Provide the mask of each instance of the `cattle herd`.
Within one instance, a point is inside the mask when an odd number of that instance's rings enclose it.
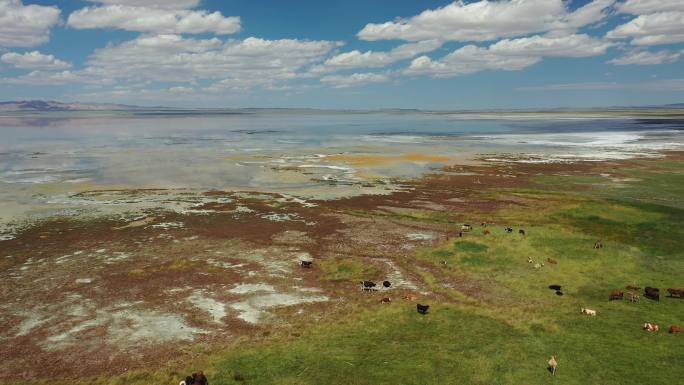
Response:
[[[628,295],[628,299],[632,302],[638,302],[640,297],[639,295],[640,287],[631,283],[625,287]],[[654,301],[660,301],[660,289],[652,287],[645,287],[643,296]],[[621,289],[612,289],[609,295],[609,301],[625,299],[625,290]],[[378,290],[376,282],[363,280],[361,284],[362,291],[369,292]],[[667,291],[670,298],[684,298],[684,289],[680,288],[668,288]],[[649,322],[643,322],[642,329],[651,332],[659,332],[659,325]],[[558,363],[555,356],[552,356],[548,363],[548,368],[551,373],[555,375]],[[417,312],[422,315],[427,314],[430,306],[417,303],[416,308]],[[589,308],[580,308],[580,314],[591,316],[597,316],[597,311]],[[461,226],[458,236],[463,237],[464,233],[469,232],[474,228],[469,224],[465,224]],[[556,295],[563,296],[561,285],[553,284],[548,286],[549,289],[554,290]],[[543,262],[536,263],[531,257],[527,257],[527,262],[531,264],[537,270],[544,266]],[[417,295],[410,293],[403,296],[403,299],[409,301],[417,301]],[[673,334],[677,333],[681,333],[681,328],[677,325],[671,325],[668,331]],[[301,267],[309,269],[313,266],[313,262],[309,261],[300,261]],[[594,243],[594,249],[603,249],[603,241],[599,240]],[[388,297],[384,297],[379,302],[382,304],[389,304],[393,301]],[[546,261],[550,264],[555,265],[559,263],[555,258],[548,257]],[[390,288],[392,284],[388,281],[383,281],[382,286],[386,289]],[[504,232],[509,234],[514,232],[514,229],[510,227],[505,227]],[[527,235],[525,229],[519,229],[518,234],[523,236]],[[491,231],[484,229],[482,235],[490,235]],[[481,226],[486,227],[488,223],[482,222]],[[450,232],[447,232],[447,241],[449,238]],[[446,264],[445,260],[441,263]]]
[[[645,287],[643,295],[647,298],[656,301],[660,301],[660,292],[659,288],[649,287]],[[637,302],[639,298],[638,290],[640,290],[640,287],[636,285],[631,284],[626,286],[629,294],[629,298],[631,302]],[[684,298],[684,289],[678,288],[668,288],[669,297],[676,298]],[[610,292],[609,300],[622,300],[624,297],[624,292],[619,289],[615,289]],[[659,331],[659,327],[656,323],[645,322],[642,328],[647,331],[651,332],[655,332]],[[670,325],[669,332],[673,334],[681,332],[681,328],[677,325]]]

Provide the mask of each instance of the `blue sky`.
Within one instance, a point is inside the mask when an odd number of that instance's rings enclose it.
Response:
[[[176,0],[40,0],[0,0],[0,100],[35,99],[197,107],[271,107],[468,109],[648,105],[684,102],[684,0],[501,0],[497,1],[375,0],[318,1]]]

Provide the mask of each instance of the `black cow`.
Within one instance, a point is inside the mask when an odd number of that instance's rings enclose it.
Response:
[[[301,263],[301,267],[306,268],[311,268],[313,263],[312,261],[308,261],[302,260]]]
[[[552,290],[559,291],[561,290],[561,285],[553,284],[554,285],[549,285],[548,288]]]
[[[645,287],[645,291],[644,296],[652,300],[659,301],[659,289],[657,288],[649,287]]]
[[[386,289],[387,288],[391,287],[391,282],[385,280],[384,282],[383,280],[383,285]]]
[[[519,229],[519,234],[525,236],[526,234],[525,230],[523,229]]]
[[[430,305],[425,305],[417,304],[417,312],[424,315],[428,312],[429,306]]]
[[[376,290],[373,288],[377,285],[374,282],[370,281],[361,281],[362,287],[362,289],[367,291],[374,290]]]

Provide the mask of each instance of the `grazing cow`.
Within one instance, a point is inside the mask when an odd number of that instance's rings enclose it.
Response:
[[[558,364],[555,356],[551,356],[550,360],[548,362],[548,369],[555,377],[555,374]]]
[[[487,222],[481,222],[481,226],[484,227],[488,226],[487,225]]]
[[[624,296],[624,292],[618,289],[615,289],[611,291],[610,295],[609,300],[622,300]]]
[[[629,285],[627,285],[626,288],[628,290],[638,290],[642,289],[638,286],[631,284]]]
[[[594,249],[599,249],[603,248],[603,244],[601,240],[597,240],[594,245]]]
[[[596,316],[596,314],[597,314],[595,310],[593,310],[586,308],[581,308],[581,314],[585,314],[591,316]]]
[[[668,292],[670,297],[673,297],[684,298],[684,289],[668,288],[667,291]]]
[[[367,291],[376,290],[374,289],[376,285],[374,282],[370,281],[361,281],[362,286],[362,290]]]
[[[192,385],[208,385],[208,381],[206,376],[204,375],[203,371],[199,371],[197,372],[192,374],[192,381],[193,379]]]
[[[301,267],[306,268],[311,268],[313,262],[311,261],[302,260],[300,264],[301,264]]]
[[[461,231],[468,231],[472,230],[472,226],[469,224],[463,224],[461,227]]]
[[[506,233],[512,233],[513,231],[514,230],[510,227],[506,227],[505,230]]]
[[[383,280],[383,285],[386,289],[387,288],[391,287],[391,282],[390,282],[386,280],[384,282]]]
[[[380,300],[380,303],[384,304],[388,304],[391,303],[391,299],[389,297],[385,297]]]
[[[523,229],[519,229],[519,232],[518,233],[523,236],[527,235],[526,234],[525,230]]]
[[[403,298],[404,300],[413,301],[417,300],[417,296],[415,294],[411,293],[404,295]]]
[[[424,315],[428,312],[429,306],[430,305],[425,305],[417,304],[417,312]]]
[[[554,293],[558,296],[563,296],[564,294],[562,291],[558,290]]]
[[[483,233],[483,235],[489,235],[492,233],[488,230],[484,230]]]
[[[459,230],[458,237],[463,237],[463,233],[464,232],[460,231]]]
[[[527,261],[529,263],[534,263],[533,259],[531,259],[533,258],[528,256]]]
[[[551,257],[549,257],[548,259],[547,257],[547,262],[551,264],[556,264],[558,263],[556,259]]]
[[[643,330],[645,330],[651,332],[658,332],[659,330],[659,326],[656,324],[645,322],[643,325]]]
[[[561,285],[553,284],[554,285],[549,285],[548,287],[549,289],[558,291],[561,290]]]
[[[681,328],[677,325],[671,325],[669,329],[669,333],[673,334],[680,333],[681,333]]]
[[[640,298],[640,296],[636,293],[630,293],[630,302],[638,302]]]
[[[644,296],[652,300],[659,301],[659,289],[657,288],[649,287],[645,287],[645,291]]]

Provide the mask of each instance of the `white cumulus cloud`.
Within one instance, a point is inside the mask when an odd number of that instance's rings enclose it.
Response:
[[[674,11],[670,12],[663,12],[641,15],[624,24],[618,26],[614,29],[608,32],[606,36],[613,39],[631,39],[631,43],[635,45],[653,45],[679,43],[684,42],[684,11]]]
[[[460,48],[440,59],[434,60],[425,55],[413,60],[404,73],[410,75],[428,75],[436,77],[450,77],[469,74],[485,70],[503,70],[510,71],[524,69],[541,61],[543,57],[583,57],[603,54],[611,44],[602,40],[583,34],[575,34],[563,36],[537,36],[515,39],[505,39],[486,47],[478,47],[474,45],[468,45]]]
[[[398,61],[412,58],[422,53],[433,51],[441,47],[442,43],[437,40],[429,40],[412,43],[403,44],[387,52],[379,51],[370,51],[362,52],[357,50],[341,53],[330,58],[322,65],[312,68],[312,73],[321,73],[339,70],[357,68],[376,68],[383,67]]]
[[[364,40],[385,40],[396,39],[410,41],[437,39],[448,41],[487,41],[501,38],[518,36],[555,30],[571,30],[600,21],[605,17],[607,8],[613,4],[615,0],[596,0],[572,12],[568,10],[566,3],[561,0],[512,0],[492,1],[482,0],[476,2],[466,3],[462,1],[456,1],[446,6],[432,10],[427,10],[413,17],[379,24],[368,24],[358,33],[358,37]]]
[[[59,21],[61,11],[56,6],[24,5],[21,0],[0,0],[0,47],[30,47],[39,45],[48,41],[50,34],[50,28],[57,24]]]
[[[112,28],[140,32],[164,34],[194,34],[210,32],[216,34],[222,35],[235,33],[241,31],[240,17],[225,17],[219,12],[210,12],[202,10],[168,9],[122,5],[108,5],[97,7],[87,7],[76,11],[69,15],[67,25],[73,28],[80,29]]]
[[[0,55],[0,61],[4,63],[9,64],[17,68],[24,69],[61,70],[72,67],[69,63],[58,59],[50,54],[43,54],[38,51],[34,51],[21,54],[20,53],[10,52]]]
[[[623,3],[620,3],[617,7],[618,11],[637,15],[671,11],[684,11],[684,1],[678,0],[628,0]]]
[[[134,6],[147,7],[171,9],[184,9],[193,8],[199,4],[200,0],[89,0],[90,2],[106,4],[113,4]]]
[[[631,44],[643,46],[679,43],[684,42],[684,1],[680,0],[627,0],[616,7],[618,12],[635,15],[636,17],[625,23],[618,26],[606,34],[607,38],[618,39],[630,39]]]
[[[428,75],[436,77],[450,77],[469,74],[485,70],[505,70],[510,71],[523,69],[541,61],[541,57],[510,56],[502,55],[492,52],[488,49],[471,45],[467,45],[438,60],[433,60],[426,56],[421,56],[413,60],[410,65],[404,72],[409,75]]]
[[[224,42],[216,38],[206,39],[197,39],[187,38],[177,35],[157,35],[155,36],[144,36],[119,44],[111,44],[94,52],[87,61],[87,66],[83,71],[83,75],[96,78],[114,78],[130,82],[158,81],[193,82],[201,80],[213,80],[215,85],[210,89],[216,91],[222,88],[247,88],[272,84],[297,78],[304,72],[304,68],[322,61],[328,53],[341,43],[330,41],[315,41],[291,39],[269,40],[252,37],[241,40],[231,40]]]
[[[494,53],[502,55],[519,56],[573,57],[585,57],[603,54],[612,44],[604,40],[595,38],[585,34],[576,34],[564,36],[534,36],[516,39],[504,39],[490,46],[489,50]]]
[[[67,71],[56,72],[46,71],[33,71],[25,75],[11,78],[0,78],[0,82],[2,83],[14,85],[37,85],[41,86],[46,85],[61,85],[74,83],[79,80],[79,76],[75,73],[67,70]]]
[[[345,88],[355,86],[361,86],[376,83],[388,82],[392,79],[388,75],[380,73],[354,73],[350,75],[331,75],[320,78],[320,81],[326,84],[330,85],[334,88]]]
[[[662,50],[657,52],[643,51],[632,51],[627,53],[620,57],[608,61],[607,63],[618,65],[654,65],[666,63],[672,63],[681,59],[682,55],[684,55],[684,51],[674,52],[667,50]]]

